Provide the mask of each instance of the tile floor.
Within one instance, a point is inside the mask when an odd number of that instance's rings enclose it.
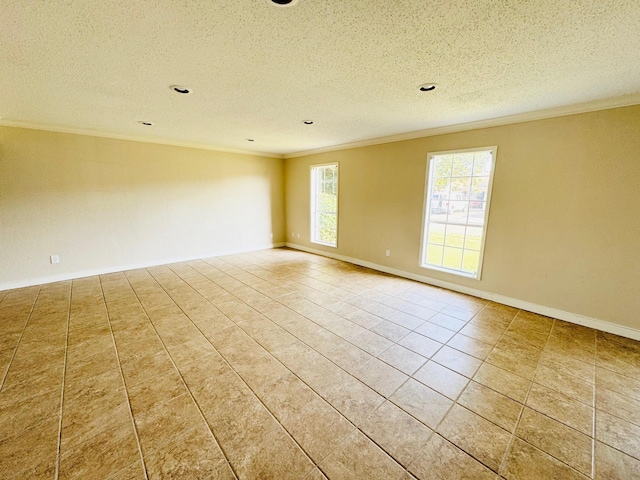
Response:
[[[0,292],[0,478],[38,479],[322,479],[640,479],[640,342],[634,341],[306,253],[279,249],[169,265]]]

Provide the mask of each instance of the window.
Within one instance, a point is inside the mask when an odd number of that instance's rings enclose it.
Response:
[[[478,149],[431,153],[428,157],[427,184],[425,203],[423,236],[421,254],[421,266],[428,268],[480,279],[495,159],[497,147]]]
[[[329,164],[325,165],[311,166],[311,242],[334,247],[337,247],[338,204],[338,164]]]

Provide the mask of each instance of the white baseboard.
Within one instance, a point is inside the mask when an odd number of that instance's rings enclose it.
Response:
[[[444,281],[382,265],[377,264],[356,258],[350,257],[287,242],[287,247],[332,258],[409,279],[454,291],[478,297],[561,320],[640,341],[640,330],[620,325],[606,321],[526,301],[449,282]]]
[[[274,248],[284,247],[286,243],[274,243],[253,247],[248,249],[213,252],[213,253],[201,256],[187,256],[161,259],[148,262],[122,265],[63,273],[61,274],[3,283],[0,284],[0,291],[50,283],[70,280],[92,276],[150,267],[174,263],[190,261],[208,258],[249,252]]]

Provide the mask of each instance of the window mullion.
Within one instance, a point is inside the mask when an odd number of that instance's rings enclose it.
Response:
[[[489,210],[491,191],[496,155],[496,147],[482,149],[432,153],[428,155],[427,181],[423,229],[422,250],[420,263],[422,267],[446,271],[455,274],[480,278]]]
[[[311,235],[311,242],[336,247],[337,245],[337,219],[338,215],[337,206],[338,163],[337,164],[325,165],[311,166],[311,202],[312,208],[311,217],[312,228]]]

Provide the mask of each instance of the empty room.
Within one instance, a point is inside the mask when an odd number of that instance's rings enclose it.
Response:
[[[459,0],[241,0],[221,2],[198,0],[1,0],[0,5],[0,395],[0,479],[154,480],[158,479],[611,480],[640,478],[640,9],[638,0]]]

